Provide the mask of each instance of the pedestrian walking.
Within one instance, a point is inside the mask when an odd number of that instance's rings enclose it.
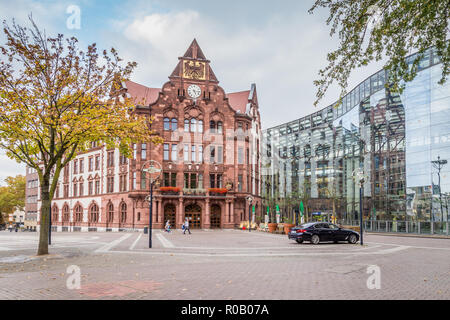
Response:
[[[183,233],[184,235],[186,231],[190,232],[188,233],[191,234],[190,229],[189,222],[188,218],[186,218],[184,224],[184,229]]]
[[[167,220],[165,227],[165,231],[169,233],[171,232],[171,229],[170,220]]]

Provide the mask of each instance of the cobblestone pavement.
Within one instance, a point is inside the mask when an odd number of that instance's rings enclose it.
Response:
[[[148,235],[139,233],[54,233],[49,256],[35,257],[38,233],[20,233],[0,232],[0,299],[186,299],[190,300],[213,299],[227,300],[280,299],[450,299],[450,239],[411,238],[375,235],[365,235],[365,246],[342,243],[312,245],[308,243],[298,244],[284,236],[253,231],[229,230],[205,231],[193,229],[191,235],[185,235],[176,229],[171,235],[156,229],[153,233],[153,249],[148,249]],[[81,273],[81,288],[71,290],[66,287],[71,275],[66,270],[71,265],[79,266]],[[367,282],[371,274],[366,272],[371,265],[379,266],[381,274],[381,289],[368,289]]]

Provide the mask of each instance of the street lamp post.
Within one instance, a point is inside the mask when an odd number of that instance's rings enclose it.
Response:
[[[153,160],[149,160],[142,165],[142,172],[147,173],[149,174],[150,193],[148,201],[149,201],[149,231],[148,229],[149,235],[149,248],[152,248],[152,217],[153,211],[152,213],[153,201],[153,186],[160,176],[162,169],[161,170],[161,166],[158,161]]]
[[[248,200],[249,206],[249,232],[251,232],[251,222],[252,208],[251,206],[253,201],[253,197],[249,195],[249,196],[246,197],[247,202]]]
[[[441,213],[441,224],[443,221],[443,206],[442,199],[441,184],[440,173],[443,166],[447,164],[447,160],[441,160],[439,154],[438,156],[438,160],[432,161],[430,162],[433,164],[434,168],[438,170],[438,178],[439,194]]]
[[[363,245],[363,234],[364,230],[363,221],[363,185],[366,179],[366,177],[363,171],[360,167],[360,169],[355,170],[354,169],[353,174],[354,181],[359,183],[360,187],[360,201],[359,206],[360,212],[359,216],[360,224],[360,244]]]

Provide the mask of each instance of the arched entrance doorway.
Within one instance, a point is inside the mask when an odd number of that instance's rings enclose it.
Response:
[[[166,204],[164,208],[164,219],[163,223],[165,227],[166,222],[169,220],[170,224],[172,229],[176,228],[176,208],[174,204]]]
[[[191,230],[192,229],[197,229],[201,228],[202,224],[201,223],[201,207],[196,204],[192,204],[185,207],[185,218],[188,218]]]
[[[211,227],[212,229],[217,228],[221,228],[221,209],[220,205],[214,204],[211,207],[211,214],[210,219]]]

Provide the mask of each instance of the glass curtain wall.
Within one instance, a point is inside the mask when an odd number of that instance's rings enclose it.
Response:
[[[263,131],[262,155],[263,179],[263,192],[266,204],[272,217],[278,205],[282,215],[293,219],[301,200],[308,215],[333,215],[339,219],[357,219],[359,210],[359,183],[355,183],[354,174],[359,168],[363,169],[366,178],[363,187],[363,210],[365,219],[386,220],[446,221],[450,194],[450,164],[442,164],[440,172],[431,161],[450,160],[450,84],[438,85],[443,66],[431,48],[423,56],[416,79],[407,83],[405,89],[401,94],[392,92],[385,84],[388,75],[384,69],[369,77],[344,97],[342,101],[303,118]],[[414,54],[405,61],[412,64]]]

